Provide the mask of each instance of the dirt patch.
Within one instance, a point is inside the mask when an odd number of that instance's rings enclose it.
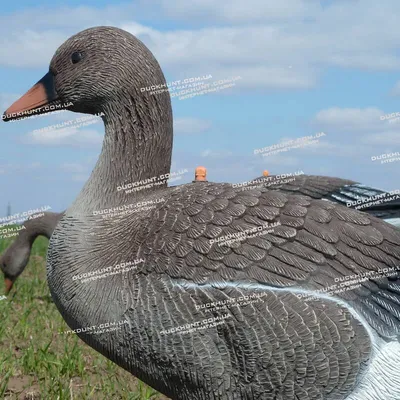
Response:
[[[39,400],[41,399],[39,387],[36,385],[34,385],[26,389],[18,396],[18,400]]]
[[[10,377],[8,383],[7,389],[5,393],[5,400],[35,400],[40,399],[40,394],[38,385],[32,384],[33,379],[31,376],[24,375],[18,376]]]

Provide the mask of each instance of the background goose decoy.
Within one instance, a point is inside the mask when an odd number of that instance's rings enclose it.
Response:
[[[26,221],[23,224],[26,229],[19,231],[17,238],[13,242],[0,257],[0,267],[4,274],[5,280],[5,286],[6,294],[10,291],[16,279],[23,271],[28,263],[33,244],[37,237],[41,235],[50,239],[56,225],[63,215],[63,213],[43,212],[44,215],[39,218],[33,218]]]
[[[56,51],[47,74],[37,85],[7,110],[6,114],[37,108],[51,102],[70,101],[74,112],[104,113],[105,136],[100,157],[89,179],[73,204],[65,213],[50,239],[47,268],[48,281],[53,300],[67,323],[86,343],[161,392],[174,399],[201,399],[360,400],[394,400],[400,398],[399,378],[400,288],[399,282],[400,234],[390,225],[374,217],[331,202],[259,188],[245,192],[225,183],[199,182],[168,188],[162,185],[128,197],[115,189],[119,182],[132,182],[167,173],[170,169],[172,145],[172,113],[169,93],[151,96],[139,88],[166,82],[159,65],[149,50],[131,34],[117,28],[99,27],[85,30],[71,37]],[[73,281],[75,275],[139,258],[146,260],[134,270],[87,284]],[[156,207],[132,214],[128,217],[98,218],[93,211],[124,205],[133,201],[155,202]],[[366,277],[356,289],[338,291],[331,299],[316,291],[337,285],[352,275]],[[260,295],[262,301],[206,311],[205,303]],[[275,222],[279,224],[269,233],[221,244],[224,236],[247,232]],[[86,328],[120,320],[125,323],[117,330],[96,335]],[[316,299],[301,298],[314,292]]]
[[[306,175],[296,175],[283,179],[276,175],[271,175],[265,170],[262,176],[245,183],[244,190],[253,186],[263,186],[272,190],[278,190],[285,193],[306,195],[315,199],[322,199],[345,205],[350,208],[354,209],[358,207],[363,211],[382,219],[387,222],[397,227],[400,227],[400,196],[399,191],[394,191],[393,194],[374,188],[370,187],[354,181],[340,178],[326,176]],[[195,177],[195,181],[206,181],[206,167],[197,167]]]
[[[302,194],[317,199],[323,199],[332,201],[354,209],[356,208],[382,219],[391,224],[400,227],[400,197],[399,190],[395,190],[391,193],[378,189],[350,180],[335,177],[308,175],[299,175],[290,177],[290,179],[279,179],[274,175],[267,175],[275,183],[267,182],[266,187],[291,194]],[[265,176],[257,178],[254,181],[261,181]],[[288,181],[285,183],[279,183],[279,181]]]
[[[399,190],[395,190],[391,193],[378,189],[350,180],[334,177],[310,175],[303,174],[291,176],[285,179],[275,175],[270,175],[268,171],[264,171],[263,176],[257,178],[252,182],[256,185],[264,184],[267,188],[291,194],[300,194],[308,196],[315,199],[323,199],[332,201],[336,203],[342,204],[350,208],[357,209],[375,216],[395,226],[400,227],[400,195]]]

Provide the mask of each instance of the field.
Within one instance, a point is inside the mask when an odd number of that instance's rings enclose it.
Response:
[[[0,399],[12,400],[17,399],[25,400],[104,399],[110,400],[117,399],[137,400],[148,399],[156,400],[167,399],[86,345],[74,334],[60,336],[57,332],[69,329],[52,302],[46,281],[45,260],[48,240],[40,236],[34,243],[32,254],[27,268],[17,281],[10,295],[4,300],[0,300]],[[0,254],[12,242],[12,238],[0,240]],[[0,272],[0,299],[4,292],[4,285],[2,275]]]

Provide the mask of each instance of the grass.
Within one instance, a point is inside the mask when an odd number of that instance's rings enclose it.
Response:
[[[23,274],[18,278],[13,290],[6,300],[0,300],[0,399],[37,400],[107,399],[140,400],[150,399],[155,400],[167,399],[86,345],[75,334],[59,336],[57,332],[69,329],[52,302],[46,280],[45,263],[48,240],[40,236],[34,243],[29,263]],[[12,242],[14,238],[0,239],[0,254]],[[0,297],[4,292],[3,279],[0,279]]]

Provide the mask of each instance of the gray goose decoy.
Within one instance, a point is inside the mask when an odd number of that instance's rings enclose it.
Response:
[[[50,103],[73,102],[72,111],[88,113],[104,113],[105,136],[99,160],[79,195],[58,224],[50,240],[47,264],[47,277],[53,300],[67,323],[89,345],[154,388],[174,399],[190,399],[369,400],[394,400],[400,398],[399,378],[400,287],[397,269],[391,277],[368,278],[357,288],[329,297],[317,291],[356,274],[374,273],[398,266],[400,258],[400,233],[391,226],[372,216],[330,202],[258,188],[250,191],[235,189],[228,183],[198,182],[168,188],[163,184],[129,196],[116,189],[119,184],[149,179],[170,172],[172,144],[172,111],[169,93],[151,95],[140,88],[167,82],[153,54],[137,39],[123,30],[110,27],[96,27],[79,32],[61,45],[51,61],[49,72],[26,94],[9,108],[5,114],[29,111]],[[134,270],[84,284],[75,281],[74,276],[143,257],[144,261]],[[223,236],[265,227],[267,222],[279,222],[272,232],[219,246]],[[156,207],[103,219],[100,210],[116,211],[131,202],[152,202]],[[206,304],[217,301],[224,303],[244,296],[261,301],[207,311]],[[93,335],[88,327],[123,321],[120,329]],[[314,292],[316,299],[302,298]]]
[[[354,181],[335,177],[308,175],[299,175],[291,177],[289,182],[280,184],[279,179],[275,179],[277,183],[271,184],[277,176],[272,175],[267,176],[273,180],[270,182],[266,182],[265,186],[273,190],[278,190],[282,192],[293,194],[302,194],[317,199],[323,199],[332,201],[368,213],[396,226],[400,226],[400,197],[398,189],[390,193]],[[265,176],[257,178],[255,181],[261,181]]]
[[[400,227],[400,195],[397,190],[391,193],[378,189],[350,180],[335,177],[312,175],[296,175],[286,178],[282,178],[278,175],[270,175],[268,171],[264,171],[263,176],[257,178],[251,181],[240,184],[232,185],[235,187],[241,187],[246,190],[254,186],[263,186],[271,190],[278,190],[285,193],[305,195],[315,199],[322,199],[345,205],[350,208],[366,212],[379,218],[397,227]],[[206,180],[206,171],[205,167],[199,167],[199,173],[202,180]]]
[[[13,242],[0,257],[0,267],[3,272],[5,280],[6,295],[10,291],[16,279],[23,271],[28,263],[33,244],[37,237],[42,235],[50,239],[56,225],[63,215],[63,213],[43,212],[44,215],[39,218],[30,219],[24,222],[25,229],[20,231],[17,237]]]

